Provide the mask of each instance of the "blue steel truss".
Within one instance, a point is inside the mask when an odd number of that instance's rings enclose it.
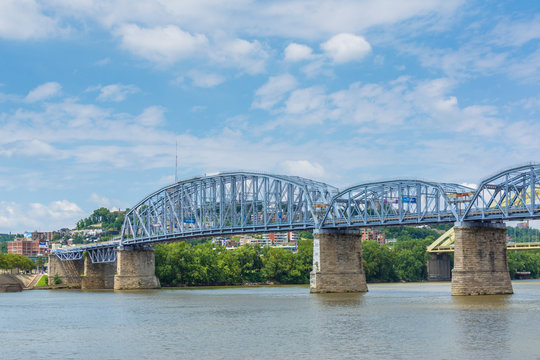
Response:
[[[83,260],[83,254],[85,250],[92,263],[102,263],[115,262],[117,257],[117,249],[120,244],[120,240],[87,245],[83,245],[70,249],[56,249],[53,253],[57,255],[60,260]]]
[[[488,222],[540,218],[540,165],[526,165],[504,171],[482,181],[476,190],[463,185],[412,180],[396,180],[370,183],[353,186],[340,192],[334,186],[298,177],[242,172],[226,173],[181,181],[156,191],[145,198],[126,213],[120,240],[55,251],[61,260],[81,260],[86,250],[92,262],[112,262],[116,260],[116,251],[119,246],[134,247],[212,236],[311,229],[330,229],[439,223]]]
[[[344,228],[374,226],[409,225],[458,221],[461,213],[465,211],[466,205],[463,199],[471,198],[474,193],[474,189],[459,184],[436,183],[417,180],[394,180],[363,184],[351,187],[341,192],[334,197],[320,227],[327,228]]]
[[[161,189],[151,194],[126,213],[121,235],[122,245],[131,245],[174,241],[199,237],[276,231],[287,231],[317,228],[332,197],[337,193],[337,189],[329,185],[299,177],[240,172],[235,172],[195,178],[179,182]]]
[[[531,164],[510,169],[497,174],[482,181],[467,207],[462,217],[461,221],[483,221],[506,220],[520,220],[525,219],[540,218],[540,164]]]

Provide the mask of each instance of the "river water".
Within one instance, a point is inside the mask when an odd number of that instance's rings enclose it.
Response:
[[[310,294],[307,287],[210,288],[201,289],[164,289],[152,291],[102,292],[47,290],[0,294],[0,359],[358,359],[540,359],[540,280],[513,282],[515,294],[500,296],[451,297],[449,283],[369,284],[369,292],[364,294]]]

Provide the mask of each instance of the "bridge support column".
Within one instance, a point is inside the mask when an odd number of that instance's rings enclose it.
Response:
[[[513,291],[507,264],[506,229],[503,224],[472,224],[468,226],[455,226],[454,259],[454,268],[452,272],[452,295],[478,295],[501,294],[512,294]]]
[[[451,280],[451,266],[450,255],[447,253],[435,254],[437,253],[432,253],[430,258],[427,263],[428,279],[430,281],[447,281]]]
[[[158,279],[155,275],[155,257],[153,248],[125,248],[117,250],[117,273],[114,278],[114,290],[142,289],[151,289],[160,288],[160,283]]]
[[[63,261],[59,259],[56,255],[51,254],[49,256],[48,285],[55,285],[54,278],[56,274],[61,280],[61,284],[71,287],[80,287],[82,282],[82,276],[81,276],[84,272],[84,260],[67,260]]]
[[[345,292],[364,292],[368,291],[362,261],[362,250],[361,237],[358,231],[320,230],[314,232],[313,270],[310,275],[310,292],[314,293]]]
[[[116,270],[116,262],[108,263],[93,263],[89,257],[86,257],[84,263],[84,275],[82,279],[81,289],[114,289],[114,278]]]

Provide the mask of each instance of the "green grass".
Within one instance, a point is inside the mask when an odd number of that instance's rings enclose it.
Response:
[[[36,287],[48,286],[48,277],[47,275],[43,275],[42,277],[36,285]]]

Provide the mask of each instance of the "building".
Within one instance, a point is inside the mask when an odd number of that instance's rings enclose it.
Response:
[[[386,243],[385,236],[384,232],[375,228],[361,228],[360,231],[361,233],[362,241],[375,240],[377,241],[379,245],[383,245]]]
[[[35,257],[41,254],[38,240],[30,240],[23,238],[17,238],[12,241],[7,241],[8,249],[8,254],[18,254],[23,255],[29,257]]]
[[[298,232],[293,231],[295,232],[282,232],[268,233],[264,233],[262,237],[268,245],[280,245],[284,244],[297,242],[300,238]]]

